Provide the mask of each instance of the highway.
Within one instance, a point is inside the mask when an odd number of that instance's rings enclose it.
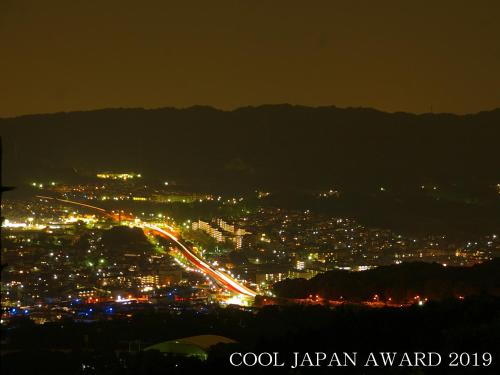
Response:
[[[149,224],[129,215],[124,215],[122,219],[131,221],[136,226],[156,235],[174,242],[179,248],[181,252],[190,263],[204,274],[213,279],[220,285],[232,292],[250,297],[254,297],[258,294],[247,287],[231,276],[224,272],[214,268],[193,252],[185,245],[173,234],[166,230],[154,225]],[[120,215],[113,212],[109,212],[102,208],[78,202],[62,199],[44,196],[36,196],[37,198],[51,200],[55,200],[61,202],[88,208],[95,210],[118,221]]]

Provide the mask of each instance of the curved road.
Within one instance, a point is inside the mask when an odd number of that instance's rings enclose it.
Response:
[[[182,253],[191,264],[213,279],[228,290],[236,293],[251,297],[255,297],[257,293],[245,286],[229,275],[219,270],[215,269],[190,250],[175,236],[171,233],[159,227],[139,221],[136,225],[166,239],[173,241],[180,248]],[[61,202],[80,206],[96,210],[107,216],[112,218],[117,221],[119,220],[119,214],[111,213],[102,208],[78,202],[62,199],[44,196],[36,196],[37,198],[60,201]],[[134,220],[136,219],[127,215],[125,218],[128,220]]]

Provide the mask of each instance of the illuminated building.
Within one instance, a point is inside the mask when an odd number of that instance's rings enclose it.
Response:
[[[149,291],[158,286],[160,281],[158,275],[146,275],[142,276],[138,276],[137,278],[139,286],[142,290],[143,291]]]
[[[212,227],[209,223],[201,220],[196,221],[198,222],[193,222],[192,225],[192,229],[195,230],[200,230],[205,232],[215,239],[216,239],[217,242],[222,242],[226,239],[225,238],[221,231],[216,228]]]
[[[235,244],[236,249],[241,249],[243,245],[243,237],[241,236],[235,236],[233,239],[233,241]]]
[[[97,173],[96,177],[102,179],[121,180],[125,180],[137,178],[142,178],[141,174],[138,174],[133,172],[117,173],[107,172]]]
[[[217,225],[223,230],[232,234],[235,234],[235,226],[227,223],[227,222],[222,219],[217,219]]]

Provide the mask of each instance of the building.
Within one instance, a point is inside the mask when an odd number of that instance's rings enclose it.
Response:
[[[217,224],[223,231],[228,232],[232,234],[235,234],[235,226],[227,223],[227,222],[222,219],[217,219]]]
[[[222,242],[226,240],[222,232],[218,229],[211,226],[210,223],[200,220],[196,221],[198,222],[193,222],[192,225],[192,230],[199,230],[203,231],[209,235],[213,238],[218,242]]]
[[[304,270],[305,268],[305,262],[301,260],[297,260],[296,265],[295,269],[296,268],[298,270]]]
[[[181,356],[194,357],[205,361],[208,357],[208,352],[211,347],[218,344],[231,344],[237,342],[226,337],[215,335],[198,335],[200,336],[195,336],[172,340],[159,343],[145,348],[144,351],[156,350],[162,353],[167,353]]]
[[[102,179],[121,180],[125,180],[137,178],[142,178],[141,174],[136,173],[132,172],[115,173],[111,172],[104,172],[96,174],[96,177]]]

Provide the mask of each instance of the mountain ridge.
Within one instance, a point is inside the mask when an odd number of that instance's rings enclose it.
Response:
[[[177,107],[167,106],[147,108],[145,107],[106,107],[95,109],[62,111],[42,113],[25,114],[13,116],[0,117],[0,121],[4,120],[36,117],[43,116],[52,116],[93,112],[122,111],[161,111],[166,110],[183,111],[187,111],[195,109],[206,109],[219,112],[228,113],[249,110],[253,110],[265,108],[283,108],[322,109],[329,109],[355,111],[367,111],[393,115],[427,116],[440,115],[446,115],[460,117],[474,116],[479,114],[500,113],[500,107],[482,110],[481,111],[461,114],[448,112],[426,112],[418,113],[403,111],[386,111],[371,107],[357,106],[339,107],[332,105],[311,106],[286,103],[277,103],[275,104],[268,104],[241,106],[231,109],[224,109],[209,105],[194,105],[186,107]]]
[[[279,187],[296,185],[302,187],[322,188],[332,185],[389,184],[454,183],[468,182],[485,184],[498,183],[500,176],[496,167],[499,161],[495,139],[500,135],[500,109],[470,115],[389,113],[367,108],[310,107],[285,105],[245,107],[230,111],[221,111],[212,107],[198,106],[185,109],[168,108],[156,109],[106,109],[0,119],[0,133],[3,139],[5,180],[15,184],[38,176],[60,178],[61,171],[70,169],[84,171],[89,176],[103,170],[137,170],[155,178],[169,178],[222,185],[231,184],[249,187]]]

